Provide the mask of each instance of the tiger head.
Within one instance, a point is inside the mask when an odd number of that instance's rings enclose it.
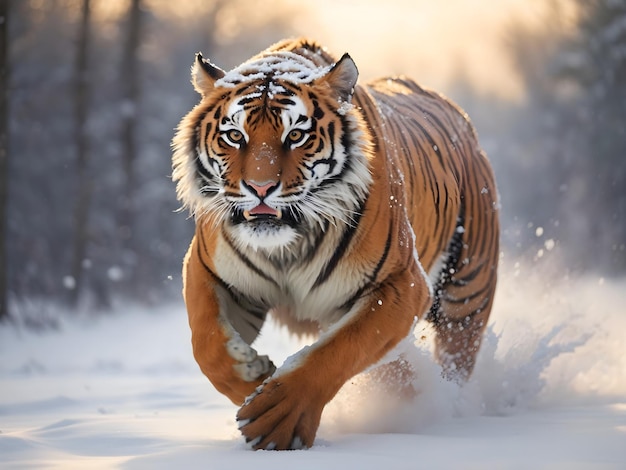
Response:
[[[370,140],[360,114],[350,103],[358,75],[355,64],[347,54],[334,64],[320,67],[304,55],[281,50],[263,53],[227,73],[197,54],[192,70],[192,84],[202,97],[200,103],[181,121],[173,141],[173,178],[177,183],[177,196],[200,222],[224,229],[239,245],[268,251],[297,245],[298,241],[336,226],[353,223],[366,197],[372,180],[368,162],[372,153]]]

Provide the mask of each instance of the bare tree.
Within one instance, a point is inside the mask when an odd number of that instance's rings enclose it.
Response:
[[[11,124],[9,166],[0,159],[0,192],[5,191],[9,180],[8,206],[0,206],[0,244],[7,252],[0,252],[0,270],[6,269],[9,301],[18,308],[11,315],[35,315],[42,300],[78,304],[88,296],[90,306],[105,308],[118,296],[139,301],[156,302],[179,290],[181,252],[193,228],[193,221],[171,213],[179,206],[166,176],[171,172],[169,145],[174,128],[181,115],[197,100],[191,87],[186,86],[192,53],[201,50],[224,66],[232,66],[257,51],[259,43],[267,44],[287,34],[279,22],[241,30],[247,38],[217,47],[215,41],[224,9],[236,9],[242,1],[216,0],[201,2],[193,9],[181,8],[180,15],[175,14],[181,2],[124,0],[124,10],[101,10],[97,0],[32,1],[0,0],[0,9],[10,8],[10,57],[20,58],[10,62],[9,120],[0,112],[0,126]],[[8,88],[3,74],[0,94]]]
[[[134,224],[135,215],[135,191],[137,186],[136,169],[137,152],[138,110],[140,95],[140,82],[138,56],[141,34],[141,0],[131,0],[128,16],[127,35],[123,50],[121,66],[120,82],[122,87],[122,100],[121,139],[123,166],[125,178],[119,222],[120,235],[124,252],[136,254],[138,248],[134,242],[136,236]],[[131,265],[127,268],[134,270]]]
[[[8,267],[7,256],[7,214],[8,184],[9,180],[8,173],[8,102],[9,69],[8,46],[8,6],[9,0],[0,0],[0,321],[8,317],[8,278],[7,271]]]
[[[88,222],[93,183],[89,170],[89,139],[87,122],[89,94],[88,57],[89,48],[90,0],[83,0],[82,5],[81,18],[77,40],[74,76],[74,105],[76,136],[76,157],[78,188],[74,216],[74,237],[72,265],[72,276],[74,280],[74,285],[70,297],[70,305],[75,307],[83,290],[84,280],[84,269],[83,265],[89,240],[89,231]]]

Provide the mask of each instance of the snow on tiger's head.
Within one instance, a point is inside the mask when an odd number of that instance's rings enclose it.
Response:
[[[224,226],[240,245],[271,250],[292,245],[313,231],[323,230],[330,225],[350,224],[367,194],[371,180],[368,164],[371,146],[359,114],[350,103],[358,75],[355,64],[347,54],[334,64],[320,66],[303,54],[282,50],[268,50],[228,72],[223,71],[198,54],[192,69],[192,83],[203,99],[181,122],[173,141],[173,178],[177,183],[177,196],[200,222],[206,219],[216,226]]]

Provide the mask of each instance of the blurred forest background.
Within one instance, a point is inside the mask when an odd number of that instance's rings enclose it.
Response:
[[[566,277],[590,272],[603,276],[620,276],[626,273],[626,0],[547,0],[529,17],[515,12],[532,10],[537,1],[497,2],[519,7],[501,15],[499,31],[486,39],[501,52],[497,58],[474,59],[447,52],[432,33],[432,41],[423,40],[425,24],[437,31],[439,17],[458,14],[464,26],[443,33],[461,51],[480,35],[480,8],[493,10],[491,0],[465,2],[474,11],[471,16],[450,8],[460,1],[443,2],[436,17],[431,2],[323,0],[316,2],[288,0],[178,0],[0,0],[0,318],[37,317],[52,305],[72,311],[105,311],[120,299],[151,305],[180,295],[180,265],[193,231],[193,221],[178,209],[170,173],[170,141],[178,121],[198,100],[188,80],[194,53],[200,50],[223,68],[231,68],[282,37],[305,35],[321,40],[338,56],[351,51],[364,79],[392,73],[407,73],[425,86],[440,90],[461,105],[473,120],[497,174],[502,201],[503,251],[508,262],[549,260]],[[380,12],[395,8],[402,25],[386,19]],[[443,78],[433,73],[444,66],[453,70]],[[401,42],[391,42],[395,30]]]

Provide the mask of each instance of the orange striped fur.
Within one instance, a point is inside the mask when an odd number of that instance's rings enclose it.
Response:
[[[438,94],[424,90],[408,78],[389,78],[357,86],[358,71],[347,53],[338,62],[311,40],[292,40],[280,42],[231,71],[223,71],[198,55],[191,78],[202,100],[181,122],[173,142],[173,173],[179,199],[196,217],[196,232],[184,262],[184,296],[189,316],[194,355],[201,369],[217,389],[241,407],[237,416],[241,431],[254,449],[286,449],[312,446],[323,409],[347,380],[377,362],[410,332],[417,318],[432,322],[436,332],[436,355],[446,376],[463,382],[471,373],[493,302],[498,262],[498,200],[493,174],[466,114]],[[250,347],[269,313],[295,333],[315,333],[319,338],[279,368]]]

